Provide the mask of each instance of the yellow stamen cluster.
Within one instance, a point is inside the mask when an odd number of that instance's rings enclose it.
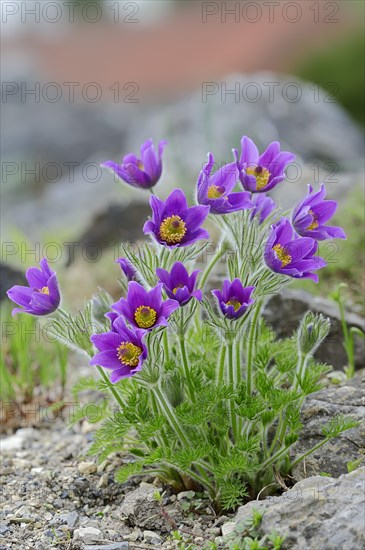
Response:
[[[40,288],[40,292],[44,294],[48,295],[50,294],[49,289],[47,286],[44,286],[44,288],[43,286],[41,290]]]
[[[183,288],[184,285],[181,284],[179,285],[172,290],[173,294],[176,294],[179,289],[182,288]]]
[[[140,328],[144,328],[146,329],[151,327],[155,324],[157,316],[157,312],[151,307],[142,305],[135,310],[134,317],[137,324]]]
[[[281,266],[282,268],[286,266],[291,263],[292,259],[292,256],[288,254],[283,246],[279,244],[276,244],[273,248],[276,254],[277,258],[281,261],[282,265]]]
[[[257,190],[261,190],[263,188],[268,184],[270,176],[270,172],[267,169],[260,166],[255,166],[257,167],[250,167],[246,168],[246,172],[248,175],[252,175],[256,177],[256,186]]]
[[[165,241],[168,245],[172,245],[180,243],[184,237],[187,231],[186,224],[179,215],[174,215],[164,219],[160,226],[160,236],[161,240]]]
[[[135,345],[130,342],[122,342],[117,349],[117,356],[121,363],[127,366],[134,367],[138,365],[140,355],[142,354],[142,349]]]
[[[210,199],[215,199],[219,198],[224,194],[224,190],[222,187],[215,185],[211,185],[208,189],[207,193],[207,197]]]
[[[233,298],[227,302],[226,303],[227,306],[233,306],[234,310],[235,311],[236,311],[240,308],[242,304],[237,300]]]
[[[312,216],[313,217],[313,221],[310,223],[306,229],[309,230],[313,230],[318,228],[319,224],[317,220],[317,218],[312,210],[309,210],[309,212]]]

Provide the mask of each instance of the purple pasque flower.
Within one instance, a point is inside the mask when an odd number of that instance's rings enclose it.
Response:
[[[208,161],[206,165],[200,173],[197,183],[197,200],[199,204],[210,206],[210,213],[215,214],[226,214],[252,207],[252,203],[248,192],[241,192],[231,193],[235,186],[239,178],[237,163],[235,162],[226,165],[217,170],[212,176],[211,173],[214,163],[214,154],[208,153]]]
[[[239,159],[237,150],[234,150],[239,171],[241,183],[246,190],[255,193],[260,193],[268,191],[274,187],[285,178],[285,167],[296,157],[291,152],[281,151],[279,142],[272,142],[260,156],[257,147],[251,139],[244,135],[241,140],[241,155]]]
[[[40,261],[40,269],[33,267],[29,268],[26,272],[26,278],[30,287],[16,285],[9,289],[7,294],[10,299],[22,307],[13,309],[12,314],[23,312],[33,315],[40,316],[49,314],[55,311],[58,307],[60,303],[60,295],[56,273],[50,269],[46,257]]]
[[[166,270],[161,268],[156,268],[156,273],[163,286],[164,289],[169,297],[179,302],[180,306],[187,304],[194,296],[200,302],[202,298],[202,290],[194,290],[197,277],[200,271],[200,270],[194,271],[190,276],[184,266],[181,262],[176,262],[173,266],[170,273]]]
[[[142,364],[147,356],[147,349],[143,341],[146,332],[140,329],[134,330],[128,328],[122,316],[118,316],[113,323],[113,331],[100,334],[91,335],[91,341],[99,350],[90,361],[90,365],[97,365],[112,370],[110,378],[112,383],[117,383],[120,379],[132,376],[142,370]]]
[[[200,239],[209,238],[208,232],[200,227],[205,220],[209,212],[210,206],[197,206],[189,207],[184,192],[180,189],[174,189],[167,199],[163,201],[159,199],[155,196],[151,196],[150,203],[153,213],[152,220],[147,221],[144,226],[144,234],[151,233],[160,244],[173,248],[174,247],[188,246]]]
[[[265,247],[264,257],[265,261],[269,268],[275,272],[295,278],[309,278],[318,283],[318,275],[312,272],[328,265],[321,257],[315,256],[318,248],[318,244],[314,239],[307,237],[299,237],[295,232],[289,220],[285,218],[281,218],[278,222],[271,227],[271,231]]]
[[[127,258],[122,257],[122,258],[117,259],[115,263],[118,263],[127,279],[129,283],[129,281],[135,280],[137,272],[136,268],[133,265]]]
[[[259,219],[259,224],[262,224],[263,222],[271,213],[276,207],[276,205],[274,201],[263,193],[258,194],[254,194],[252,200],[254,207],[251,214],[251,218],[252,220],[256,215]]]
[[[238,319],[244,314],[249,306],[254,303],[254,299],[250,298],[255,287],[251,286],[247,287],[243,287],[241,280],[237,278],[231,282],[227,279],[224,280],[223,285],[222,292],[218,290],[212,290],[212,294],[214,295],[223,314],[230,319]]]
[[[162,158],[163,150],[167,142],[163,141],[159,142],[157,153],[153,144],[152,139],[148,139],[141,147],[141,159],[133,154],[129,154],[123,157],[121,165],[111,160],[103,162],[101,166],[109,169],[121,179],[128,184],[134,187],[144,189],[150,189],[157,183],[161,176],[162,170]]]
[[[145,290],[143,286],[137,282],[131,281],[128,285],[128,290],[126,298],[121,298],[119,301],[112,305],[112,309],[118,313],[124,316],[127,321],[137,328],[149,330],[159,326],[166,326],[168,317],[179,307],[179,303],[175,300],[169,299],[163,302],[162,295],[162,282],[149,291]]]
[[[301,237],[310,237],[317,240],[324,240],[334,238],[346,239],[346,235],[341,227],[331,226],[326,226],[325,222],[331,218],[337,209],[337,202],[333,200],[324,200],[326,195],[326,189],[322,183],[320,190],[315,194],[311,185],[308,186],[309,191],[307,197],[294,208],[292,216],[292,223],[295,230]]]

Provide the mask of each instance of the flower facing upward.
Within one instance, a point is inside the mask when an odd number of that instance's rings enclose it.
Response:
[[[253,141],[244,135],[241,140],[241,155],[239,159],[237,149],[235,152],[242,185],[248,191],[255,193],[260,193],[265,192],[273,188],[285,178],[285,168],[296,156],[286,151],[280,151],[280,144],[277,142],[272,142],[260,156],[256,146]]]
[[[135,268],[130,261],[126,258],[122,257],[115,261],[120,265],[120,266],[122,270],[128,281],[136,280],[135,279],[135,277],[137,272]]]
[[[254,207],[251,214],[251,219],[256,216],[257,216],[261,225],[265,219],[269,216],[276,206],[274,201],[269,197],[262,193],[263,194],[254,194],[252,200]]]
[[[121,164],[111,161],[107,161],[101,164],[101,166],[109,169],[121,179],[127,183],[134,187],[145,189],[150,189],[157,183],[161,176],[162,170],[162,155],[166,142],[162,140],[159,144],[157,154],[151,139],[148,139],[141,147],[141,159],[133,154],[129,154],[123,157]]]
[[[21,312],[39,316],[50,314],[55,311],[58,307],[60,303],[60,295],[56,273],[50,269],[46,257],[40,261],[40,269],[33,267],[29,268],[26,273],[26,278],[30,287],[15,285],[7,293],[8,297],[14,302],[22,307],[13,309],[12,315]]]
[[[113,321],[113,331],[105,333],[92,335],[91,340],[99,351],[90,361],[90,365],[98,365],[112,370],[110,378],[112,383],[117,383],[120,379],[132,376],[142,370],[142,364],[147,356],[147,349],[143,341],[143,337],[146,333],[142,330],[132,330],[127,327],[123,318],[120,316]]]
[[[215,214],[224,214],[252,207],[252,203],[248,192],[241,192],[231,193],[239,178],[237,163],[233,162],[222,167],[212,176],[211,173],[214,163],[214,157],[210,152],[208,155],[208,161],[206,165],[200,173],[197,183],[197,197],[199,204],[210,206],[210,213]]]
[[[166,326],[168,317],[179,307],[178,301],[169,299],[165,301],[162,300],[161,292],[163,284],[159,284],[150,291],[146,291],[142,285],[134,281],[128,283],[128,292],[126,298],[122,298],[111,306],[113,310],[122,315],[135,327],[146,330],[150,330],[158,326]],[[107,316],[111,319],[111,316]]]
[[[265,247],[264,257],[265,261],[269,268],[275,272],[295,278],[309,278],[318,283],[318,275],[312,272],[326,266],[326,262],[321,258],[315,255],[317,251],[318,245],[314,239],[307,237],[300,237],[296,235],[292,226],[289,220],[285,218],[281,218],[281,220],[272,226],[268,240]]]
[[[244,287],[239,279],[235,278],[232,283],[227,279],[224,280],[223,285],[222,292],[218,290],[213,290],[212,293],[215,297],[222,312],[228,319],[238,319],[244,314],[249,306],[254,303],[254,299],[250,298],[255,287],[252,286],[248,287]]]
[[[164,202],[155,196],[151,196],[150,203],[153,213],[152,220],[147,221],[144,226],[144,234],[151,233],[160,244],[171,247],[187,246],[201,239],[210,237],[208,232],[200,227],[205,220],[209,212],[209,206],[198,206],[188,207],[186,197],[181,189],[175,189]]]
[[[164,269],[158,268],[156,270],[156,274],[163,285],[164,289],[169,297],[170,298],[178,301],[181,306],[187,304],[194,296],[199,302],[202,298],[202,290],[194,290],[197,276],[200,270],[194,271],[190,276],[184,266],[181,262],[176,262],[173,266],[170,273]]]
[[[308,186],[309,191],[307,197],[294,208],[292,216],[293,227],[298,234],[303,237],[311,237],[317,240],[324,240],[334,238],[346,239],[346,236],[342,228],[333,226],[326,226],[325,222],[331,218],[337,209],[337,202],[333,200],[325,200],[326,192],[324,185],[321,185],[320,192],[314,193],[311,185]]]

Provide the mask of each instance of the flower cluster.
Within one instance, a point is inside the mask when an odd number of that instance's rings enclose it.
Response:
[[[190,206],[182,189],[174,189],[164,201],[152,194],[150,198],[152,217],[144,224],[144,233],[150,235],[156,246],[156,257],[164,250],[173,255],[186,247],[190,248],[199,241],[210,238],[207,230],[202,227],[208,216],[215,220],[228,224],[229,216],[248,213],[248,217],[234,218],[236,224],[253,224],[262,229],[260,236],[264,245],[262,256],[268,273],[274,273],[282,277],[319,279],[316,271],[327,264],[317,255],[318,241],[331,238],[346,238],[342,228],[324,225],[337,209],[336,201],[325,200],[326,191],[323,184],[317,194],[310,185],[307,197],[294,208],[291,219],[277,217],[269,229],[264,222],[275,215],[276,208],[275,201],[265,194],[284,180],[286,167],[294,158],[293,154],[281,150],[278,142],[272,142],[261,155],[252,140],[243,135],[240,154],[234,149],[235,160],[213,172],[215,162],[213,154],[208,153],[208,161],[199,174],[196,186],[196,205]],[[149,356],[145,342],[146,334],[157,329],[166,330],[171,315],[179,308],[187,306],[192,300],[203,303],[203,289],[196,286],[200,269],[189,273],[182,261],[175,261],[168,270],[163,263],[155,269],[155,284],[148,285],[138,267],[129,258],[124,257],[117,260],[128,283],[127,295],[113,304],[106,316],[110,322],[110,330],[105,333],[92,335],[92,342],[98,351],[90,362],[112,370],[111,381],[116,382],[122,378],[132,376],[141,370],[143,361]],[[22,307],[14,309],[13,313],[24,312],[36,315],[47,315],[58,309],[60,298],[56,274],[48,267],[47,259],[42,259],[40,270],[32,267],[25,273],[30,287],[15,286],[8,291],[8,297]],[[161,140],[156,150],[150,138],[142,145],[140,159],[132,154],[126,155],[120,164],[108,160],[101,165],[110,169],[124,182],[135,187],[152,190],[162,175],[162,155],[166,142]],[[244,315],[254,303],[257,279],[237,270],[224,280],[222,290],[216,289],[211,291],[217,302],[217,309],[224,318],[233,323]],[[247,238],[244,226],[241,238]]]

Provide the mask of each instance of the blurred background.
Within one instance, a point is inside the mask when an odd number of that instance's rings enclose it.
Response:
[[[329,263],[318,287],[311,283],[309,290],[326,295],[340,278],[349,284],[351,305],[361,310],[364,288],[363,259],[364,239],[363,154],[364,32],[363,26],[364,4],[360,1],[309,2],[269,1],[212,2],[167,0],[121,1],[3,0],[1,4],[2,38],[2,120],[1,131],[2,176],[1,197],[2,221],[2,277],[1,294],[20,278],[25,269],[46,254],[59,272],[68,301],[77,307],[101,284],[116,293],[119,268],[110,263],[118,257],[118,241],[142,238],[141,228],[149,212],[147,195],[115,181],[112,175],[98,167],[106,159],[119,160],[126,152],[138,152],[140,144],[148,138],[169,140],[164,157],[164,174],[156,190],[162,198],[175,186],[181,186],[193,198],[196,178],[210,150],[219,162],[231,162],[231,147],[238,147],[242,134],[249,135],[262,149],[277,138],[285,149],[296,152],[297,159],[288,172],[288,180],[274,192],[276,200],[286,208],[305,195],[308,182],[317,187],[325,181],[329,197],[341,201],[336,221],[347,229],[348,241],[325,244],[323,254]]]

